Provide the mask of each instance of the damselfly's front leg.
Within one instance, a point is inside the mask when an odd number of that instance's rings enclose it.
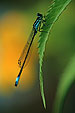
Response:
[[[41,23],[38,29],[39,32],[44,32],[47,33],[48,32],[43,30],[43,26],[46,26],[46,24],[45,24],[46,22],[45,20],[42,20],[42,24]],[[43,25],[42,25],[43,24]]]

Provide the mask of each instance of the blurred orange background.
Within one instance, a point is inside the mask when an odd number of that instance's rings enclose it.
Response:
[[[2,87],[2,91],[6,92],[10,91],[13,92],[13,88],[16,86],[14,86],[16,78],[18,74],[20,69],[18,65],[18,61],[17,63],[19,57],[26,42],[29,35],[29,33],[30,31],[27,31],[29,27],[29,22],[27,16],[22,14],[18,12],[13,11],[11,12],[5,13],[1,19],[1,27],[0,25],[1,31],[1,49],[0,53],[1,58],[0,60],[2,61],[0,65],[1,65],[1,72],[0,72],[2,76],[1,80],[2,82],[0,83]],[[17,87],[20,89],[18,90],[24,90],[30,87],[32,87],[36,80],[36,73],[34,64],[35,60],[35,53],[36,55],[36,59],[37,61],[37,46],[33,45],[36,47],[36,50],[34,47],[33,54],[31,56],[29,63],[30,62],[28,66],[24,68],[23,72],[21,76],[20,84],[19,85],[21,86]],[[28,32],[28,34],[26,33]]]

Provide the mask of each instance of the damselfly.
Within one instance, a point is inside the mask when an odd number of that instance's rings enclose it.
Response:
[[[27,59],[32,45],[34,38],[38,31],[40,31],[40,28],[42,24],[45,20],[42,18],[44,18],[42,14],[38,13],[37,14],[37,18],[33,25],[32,31],[26,44],[20,57],[18,61],[18,63],[21,68],[19,73],[16,79],[15,86],[17,86],[21,75],[23,69]],[[24,59],[24,60],[23,61],[23,59]]]

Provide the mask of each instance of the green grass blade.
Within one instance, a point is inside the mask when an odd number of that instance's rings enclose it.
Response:
[[[45,32],[41,32],[39,42],[38,41],[39,45],[38,47],[39,57],[40,71],[40,78],[39,76],[40,82],[41,95],[42,97],[44,106],[46,109],[46,105],[44,93],[43,82],[42,67],[43,59],[45,48],[46,43],[48,39],[48,36],[51,30],[51,29],[55,22],[58,18],[62,12],[70,2],[72,0],[53,0],[53,1],[48,10],[45,17],[46,22],[44,27],[44,24],[42,28],[44,30],[42,31],[47,31]]]
[[[66,98],[65,97],[67,96],[68,92],[71,87],[72,84],[75,83],[75,54],[70,61],[67,67],[62,75],[62,76],[58,85],[58,89],[57,90],[55,101],[53,109],[53,113],[62,113],[63,109],[63,106]]]

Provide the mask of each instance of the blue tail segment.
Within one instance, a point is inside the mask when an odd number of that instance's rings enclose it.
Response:
[[[16,79],[15,86],[17,86],[20,78],[20,77],[19,75]]]

